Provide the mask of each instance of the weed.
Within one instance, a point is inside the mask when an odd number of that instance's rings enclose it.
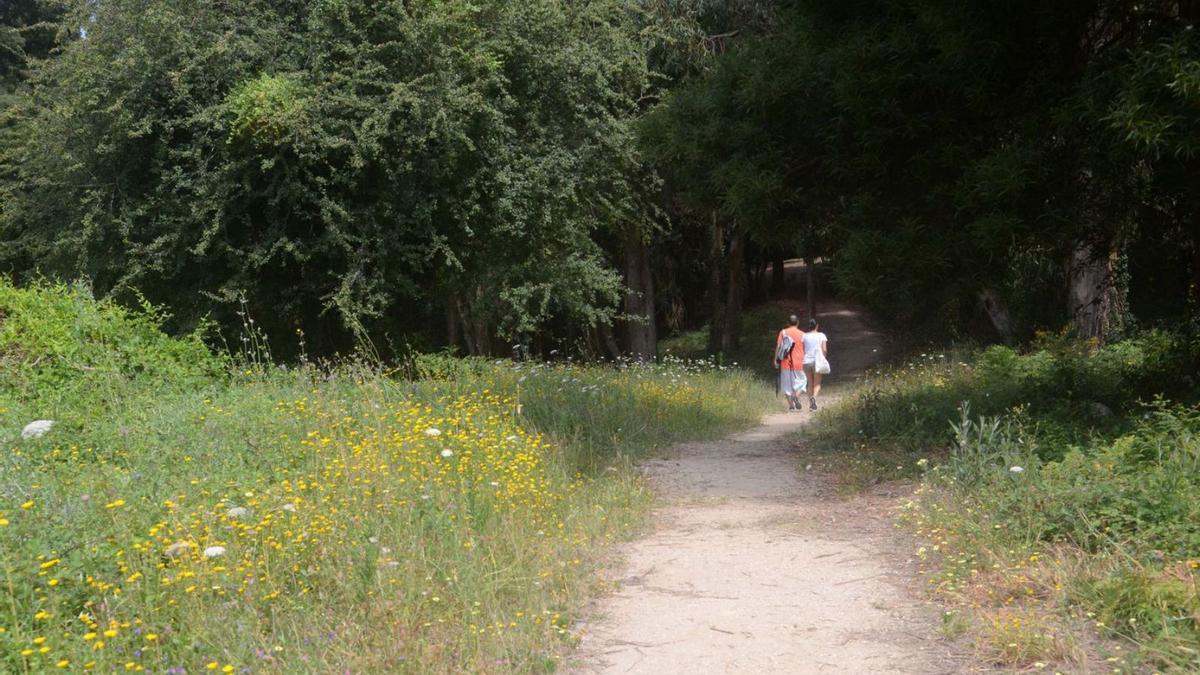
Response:
[[[1200,602],[1195,592],[1200,551],[1200,410],[1193,405],[1200,395],[1195,377],[1200,351],[1193,335],[1153,332],[1102,348],[1057,336],[1045,336],[1026,354],[1007,348],[925,354],[874,374],[843,405],[830,409],[807,432],[812,443],[826,455],[844,454],[856,485],[918,472],[922,482],[899,515],[923,540],[916,553],[928,573],[931,589],[958,611],[968,613],[982,656],[1012,668],[1057,661],[1084,662],[1076,622],[1089,613],[1090,626],[1111,641],[1109,667],[1135,667],[1139,659],[1155,666],[1191,671],[1200,665]]]
[[[576,639],[571,630],[597,580],[608,547],[639,530],[650,500],[631,458],[678,440],[720,433],[754,422],[771,392],[745,374],[696,363],[591,367],[418,357],[421,379],[398,380],[364,364],[286,369],[271,366],[261,345],[245,361],[210,354],[197,337],[175,340],[158,333],[155,317],[92,302],[83,291],[55,286],[21,290],[1,285],[0,427],[10,439],[0,456],[0,672],[39,672],[53,667],[169,671],[375,672],[551,671]],[[59,421],[43,438],[19,439],[22,424],[46,416]]]

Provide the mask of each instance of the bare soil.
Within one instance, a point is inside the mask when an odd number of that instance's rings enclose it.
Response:
[[[921,597],[910,541],[892,525],[893,510],[903,488],[885,487],[849,499],[838,495],[832,477],[813,470],[794,433],[821,412],[767,414],[760,427],[717,442],[680,445],[642,465],[660,500],[652,533],[621,550],[623,563],[612,570],[616,591],[596,602],[582,628],[582,639],[572,670],[579,673],[951,673],[970,668],[936,633],[938,609]],[[836,305],[823,314],[835,375],[827,399],[832,399],[877,357],[881,340],[856,311]]]

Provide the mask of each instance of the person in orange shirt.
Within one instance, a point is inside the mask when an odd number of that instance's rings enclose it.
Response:
[[[797,315],[791,315],[788,320],[788,324],[777,336],[774,365],[780,372],[779,378],[780,386],[788,401],[789,411],[802,411],[801,396],[807,391],[807,379],[804,372],[804,351],[803,334],[798,327],[799,321]]]

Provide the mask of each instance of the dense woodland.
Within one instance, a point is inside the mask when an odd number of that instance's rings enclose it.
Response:
[[[1107,340],[1139,327],[1195,320],[1200,291],[1200,36],[1193,28],[1200,4],[1189,0],[1032,2],[740,0],[398,1],[8,0],[0,11],[0,272],[19,282],[41,277],[84,281],[99,296],[166,306],[178,332],[206,324],[234,333],[252,317],[279,352],[335,353],[365,342],[382,351],[450,346],[471,354],[571,353],[653,355],[659,335],[708,323],[712,352],[730,351],[737,343],[740,308],[777,290],[779,262],[792,257],[829,261],[837,289],[914,332],[1016,343],[1043,329]]]

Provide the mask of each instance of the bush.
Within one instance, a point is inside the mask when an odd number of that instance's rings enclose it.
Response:
[[[953,441],[951,422],[960,419],[959,408],[965,402],[976,415],[1000,416],[1022,407],[1028,423],[1037,427],[1039,457],[1045,460],[1060,459],[1071,445],[1086,443],[1094,436],[1112,437],[1128,430],[1140,404],[1157,396],[1170,396],[1177,400],[1194,400],[1200,390],[1200,343],[1193,336],[1153,330],[1140,336],[1098,349],[1080,341],[1061,337],[1045,337],[1026,354],[1005,346],[922,354],[870,375],[852,399],[811,431],[811,438],[828,450],[844,445],[847,441],[920,454],[949,449]]]
[[[1200,350],[1193,335],[1153,331],[1103,348],[1058,336],[1047,336],[1025,354],[1002,346],[944,356],[927,354],[871,378],[857,394],[822,418],[809,433],[828,452],[853,447],[856,467],[875,459],[879,476],[891,476],[896,465],[907,467],[911,475],[924,474],[916,498],[907,504],[902,517],[929,543],[917,555],[935,567],[930,579],[946,597],[973,608],[978,626],[1009,625],[989,620],[1015,611],[1069,635],[1072,607],[1079,605],[1110,635],[1134,640],[1144,661],[1194,671],[1200,651],[1200,597],[1196,592],[1200,562],[1200,408],[1196,407]],[[1026,643],[1003,631],[984,632],[984,652],[1008,666],[1030,666],[1037,650],[1014,649]]]
[[[203,330],[182,338],[167,337],[159,328],[165,317],[148,305],[139,312],[130,312],[112,302],[93,300],[87,287],[56,284],[41,284],[19,289],[0,276],[0,406],[21,404],[41,416],[57,415],[69,408],[87,409],[93,415],[132,387],[165,391],[186,391],[218,378],[225,372],[226,360],[211,353],[202,341]]]

